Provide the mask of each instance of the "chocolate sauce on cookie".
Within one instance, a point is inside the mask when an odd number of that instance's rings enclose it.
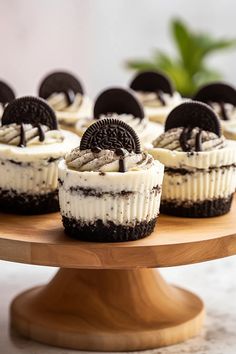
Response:
[[[26,145],[26,139],[25,135],[24,126],[22,122],[20,125],[20,138],[19,147],[25,147]]]

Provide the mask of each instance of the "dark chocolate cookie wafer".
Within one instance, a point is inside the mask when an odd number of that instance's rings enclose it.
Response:
[[[97,149],[95,148],[114,150],[121,149],[125,149],[130,152],[141,153],[140,141],[138,137],[133,128],[124,122],[118,119],[107,118],[105,119],[99,120],[91,125],[85,132],[81,140],[80,147],[81,150],[92,149]]]
[[[31,96],[27,96],[18,98],[9,103],[6,107],[3,113],[2,120],[2,125],[5,125],[14,123],[19,124],[23,123],[28,124],[32,124],[33,126],[37,126],[40,124],[48,126],[52,130],[57,129],[57,120],[54,112],[48,104],[43,99]]]
[[[84,93],[83,87],[79,80],[73,75],[67,72],[54,72],[45,77],[41,83],[39,89],[39,96],[45,99],[49,99],[47,98],[54,93],[59,93],[63,92],[66,96],[68,101],[68,104],[72,104],[74,100],[75,95],[79,92],[82,96]]]
[[[165,131],[175,128],[180,127],[193,128],[198,127],[206,131],[214,132],[216,135],[221,136],[221,125],[219,119],[215,113],[209,106],[204,103],[195,101],[190,101],[182,104],[173,109],[168,116],[166,120],[165,127]]]
[[[236,89],[233,87],[225,83],[221,82],[215,82],[217,83],[212,83],[201,87],[194,97],[193,99],[195,100],[204,102],[209,104],[209,103],[213,102],[224,103],[229,103],[235,106],[236,106]]]
[[[121,88],[111,88],[102,92],[97,98],[95,102],[94,109],[94,118],[99,119],[101,115],[105,115],[114,113],[121,114],[132,114],[135,118],[144,119],[144,113],[143,109],[141,105],[134,95],[128,90]]]
[[[0,81],[0,103],[5,104],[10,102],[15,99],[15,94],[12,88],[6,83],[2,81]]]
[[[137,74],[131,82],[129,87],[135,91],[152,92],[156,92],[161,91],[168,94],[173,95],[174,90],[171,82],[169,78],[164,74],[159,72],[153,71],[144,71],[146,72],[141,72]]]

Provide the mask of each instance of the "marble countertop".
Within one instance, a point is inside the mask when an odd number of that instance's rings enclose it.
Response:
[[[200,295],[205,302],[207,313],[206,323],[201,335],[184,343],[170,347],[144,352],[150,354],[191,354],[195,353],[204,354],[235,354],[236,350],[236,282],[234,272],[236,265],[236,257],[229,258],[195,265],[163,269],[162,273],[167,280],[193,291]],[[19,292],[35,285],[41,284],[48,281],[56,271],[52,268],[31,266],[13,263],[4,262],[0,262],[0,354],[68,354],[79,353],[78,351],[74,351],[49,347],[29,340],[25,340],[9,329],[9,305],[11,301]]]

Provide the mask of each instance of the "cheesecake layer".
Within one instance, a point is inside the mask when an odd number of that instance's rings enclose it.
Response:
[[[4,144],[0,144],[0,188],[3,190],[13,190],[20,194],[20,193],[35,194],[47,194],[57,189],[58,181],[58,163],[62,157],[79,143],[79,139],[75,134],[63,131],[64,140],[60,143],[52,144],[45,144],[28,146],[23,148],[11,145]]]
[[[149,153],[165,165],[165,171],[163,183],[162,200],[194,201],[194,202],[228,197],[235,191],[236,183],[236,144],[229,142],[227,147],[217,150],[202,152],[186,152],[172,151],[167,149],[157,148],[149,150]]]
[[[163,167],[160,163],[156,162],[148,170],[128,171],[124,173],[116,172],[107,172],[77,171],[68,169],[65,162],[61,161],[59,164],[59,191],[60,207],[62,215],[70,219],[73,218],[80,221],[80,223],[93,223],[97,220],[101,220],[105,224],[112,221],[115,225],[124,224],[131,227],[137,223],[145,220],[149,221],[157,217],[159,211],[163,174]]]

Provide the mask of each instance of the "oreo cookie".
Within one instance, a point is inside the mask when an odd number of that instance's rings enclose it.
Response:
[[[140,141],[138,137],[133,128],[124,122],[118,119],[107,118],[99,120],[91,125],[89,127],[85,132],[82,137],[80,145],[80,149],[83,150],[90,149],[94,150],[99,148],[102,149],[116,150],[119,149],[125,149],[130,152],[140,153],[141,151]]]
[[[76,94],[79,93],[84,96],[84,92],[83,87],[79,80],[73,75],[67,72],[53,72],[44,78],[41,83],[39,89],[39,96],[45,99],[47,99],[54,93],[64,93],[66,96],[69,105],[73,103]]]
[[[56,116],[54,112],[50,106],[43,99],[31,96],[26,96],[24,97],[18,98],[9,103],[4,110],[2,118],[2,125],[5,125],[14,123],[19,124],[23,123],[28,124],[32,124],[33,126],[37,126],[40,124],[48,126],[52,130],[58,129]]]
[[[102,115],[106,115],[114,113],[121,114],[132,114],[135,118],[144,119],[144,113],[143,109],[141,105],[134,95],[129,91],[122,88],[111,88],[102,92],[97,98],[94,105],[94,118],[99,119]]]
[[[157,92],[159,91],[170,94],[172,96],[174,92],[174,89],[172,84],[169,78],[164,74],[159,72],[153,71],[144,71],[146,72],[141,72],[136,75],[133,79],[130,84],[130,88],[135,91],[152,92]]]
[[[192,129],[198,127],[206,131],[214,132],[216,135],[221,136],[222,132],[221,131],[221,126],[220,121],[218,117],[214,111],[206,104],[201,102],[195,101],[190,101],[181,104],[172,110],[168,116],[166,120],[165,127],[165,131],[175,128],[179,127],[183,127]]]
[[[0,81],[0,103],[5,104],[10,102],[15,99],[15,94],[12,88],[6,83],[2,81]]]
[[[236,106],[236,89],[233,87],[225,83],[221,82],[215,82],[217,83],[212,83],[204,86],[200,88],[198,92],[195,95],[193,99],[199,101],[204,102],[209,104],[212,102],[225,103],[229,103],[233,105],[234,106]]]

